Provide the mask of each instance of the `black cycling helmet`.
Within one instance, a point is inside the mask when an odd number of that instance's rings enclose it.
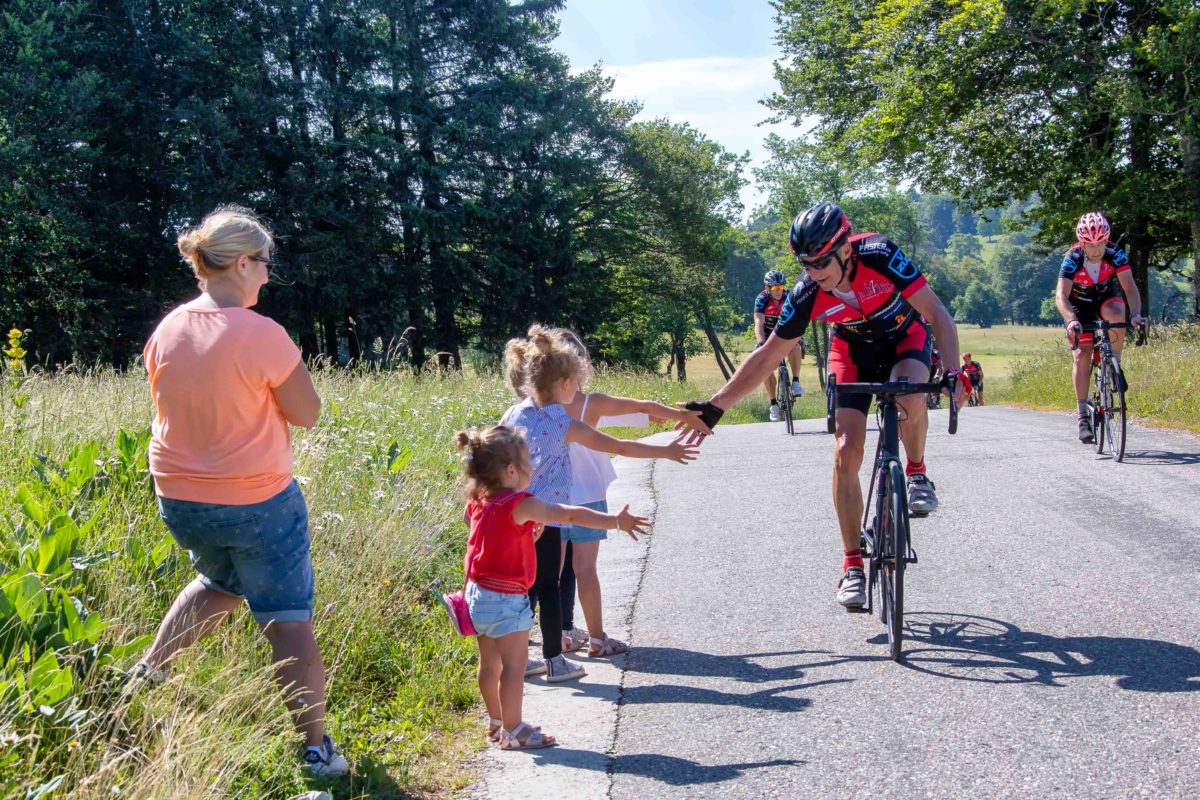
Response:
[[[790,248],[796,259],[812,259],[825,255],[845,242],[850,234],[850,222],[838,204],[822,202],[798,214],[792,224],[789,239]]]
[[[766,272],[763,279],[764,285],[771,286],[786,285],[786,279],[783,273],[778,270],[771,270]]]

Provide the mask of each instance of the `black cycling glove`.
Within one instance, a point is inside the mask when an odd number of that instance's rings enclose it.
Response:
[[[710,428],[715,428],[717,424],[725,412],[721,409],[710,402],[690,401],[685,404],[685,408],[688,410],[701,412],[701,420]]]

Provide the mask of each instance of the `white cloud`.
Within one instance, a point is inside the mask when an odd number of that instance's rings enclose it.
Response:
[[[768,110],[759,102],[778,88],[773,76],[773,57],[738,58],[722,56],[661,61],[630,65],[604,66],[604,72],[615,79],[613,95],[623,99],[636,99],[644,105],[640,118],[649,119],[665,116],[674,121],[688,123],[735,154],[749,151],[752,167],[761,165],[767,158],[762,142],[768,132],[775,132],[786,137],[796,136],[797,130],[789,124],[758,125],[768,117]],[[765,199],[754,186],[752,173],[745,174],[752,183],[742,191],[742,200],[747,215]]]

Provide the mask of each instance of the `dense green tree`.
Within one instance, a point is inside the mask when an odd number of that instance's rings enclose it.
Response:
[[[948,4],[870,0],[775,0],[783,58],[776,69],[781,88],[769,103],[779,114],[801,120],[817,114],[819,140],[848,162],[884,164],[892,173],[917,181],[924,191],[950,191],[977,209],[1001,206],[1011,198],[1037,194],[1042,202],[1026,211],[1046,245],[1065,243],[1080,212],[1100,208],[1110,215],[1135,267],[1135,279],[1145,288],[1148,264],[1172,260],[1187,246],[1199,206],[1175,198],[1195,198],[1197,180],[1186,183],[1190,169],[1200,173],[1200,155],[1190,137],[1200,126],[1200,107],[1193,88],[1200,80],[1200,63],[1196,56],[1197,7],[1187,0],[1160,3],[1027,0]]]

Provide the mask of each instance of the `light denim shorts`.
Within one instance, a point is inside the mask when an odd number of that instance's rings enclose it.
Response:
[[[189,557],[203,584],[214,591],[246,599],[255,620],[260,623],[306,621],[313,619],[314,579],[311,562],[307,507],[297,482],[293,481],[288,487],[266,501],[248,505],[223,505],[158,498],[159,514],[177,543],[189,551]]]
[[[535,622],[527,594],[511,594],[501,593],[481,588],[472,581],[467,581],[465,595],[472,624],[479,635],[494,638],[498,638],[515,632],[531,630]]]
[[[563,542],[591,542],[604,540],[608,538],[608,531],[603,529],[597,529],[578,526],[571,526],[562,528],[561,538]],[[587,508],[603,513],[608,513],[608,507],[606,499],[595,502],[580,504]]]

